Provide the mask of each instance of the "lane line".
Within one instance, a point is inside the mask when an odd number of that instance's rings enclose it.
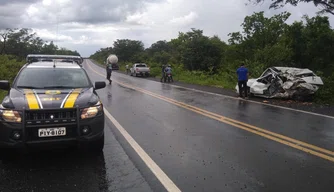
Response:
[[[104,108],[104,110],[105,114],[108,118],[115,126],[120,132],[127,141],[140,157],[149,168],[162,184],[166,189],[168,191],[176,192],[180,192],[181,191],[174,183],[164,172],[150,157],[131,136],[119,123],[108,111],[108,110]]]
[[[151,96],[168,102],[181,107],[192,111],[211,118],[219,121],[233,126],[253,133],[278,142],[300,150],[314,155],[328,160],[334,162],[334,157],[334,152],[329,150],[318,147],[292,138],[282,135],[248,124],[217,114],[189,105],[185,103],[180,102],[158,94],[153,93],[144,89],[143,89],[114,80],[117,83],[126,87],[131,88],[135,90]],[[96,73],[102,76],[105,76],[95,70],[88,64],[89,67]],[[321,153],[323,153],[329,154],[327,155]]]

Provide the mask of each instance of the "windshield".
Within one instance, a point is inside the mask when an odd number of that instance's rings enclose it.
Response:
[[[146,67],[146,65],[144,64],[137,64],[136,67]]]
[[[23,88],[27,87],[34,88],[62,88],[60,87],[67,88],[78,88],[89,87],[90,83],[88,77],[82,69],[71,69],[55,68],[50,69],[50,68],[46,69],[26,68],[20,74],[17,80],[16,86],[19,88]]]

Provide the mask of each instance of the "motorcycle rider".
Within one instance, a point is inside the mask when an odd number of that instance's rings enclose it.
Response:
[[[171,65],[168,65],[165,69],[166,78],[169,73],[170,75],[171,81],[173,82],[172,70]]]

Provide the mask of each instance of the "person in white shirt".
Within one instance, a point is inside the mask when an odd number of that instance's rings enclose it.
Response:
[[[126,74],[128,74],[129,70],[129,65],[127,63],[126,68]]]
[[[107,61],[106,68],[107,76],[107,80],[109,80],[109,84],[111,84],[112,80],[111,79],[112,68],[112,64],[109,64]]]

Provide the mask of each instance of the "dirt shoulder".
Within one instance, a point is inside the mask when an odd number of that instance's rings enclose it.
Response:
[[[334,117],[334,106],[332,105],[322,105],[309,102],[302,102],[290,100],[270,99],[263,98],[257,97],[250,97],[249,100],[268,104],[284,107],[315,113],[317,113]],[[171,84],[175,85],[180,86],[187,88],[194,89],[202,91],[229,96],[235,97],[239,97],[238,96],[234,90],[226,89],[218,87],[200,85],[187,83],[176,81],[175,81]],[[145,79],[148,79],[154,81],[160,82],[160,78],[150,77],[149,77]],[[126,74],[122,71],[115,71],[114,72]],[[138,77],[136,78],[140,78],[142,77]]]

